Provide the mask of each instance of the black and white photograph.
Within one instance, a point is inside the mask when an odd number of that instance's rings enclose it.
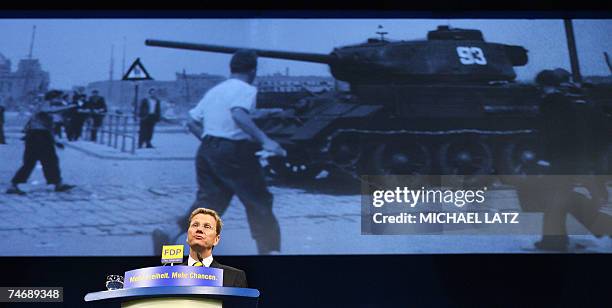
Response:
[[[543,253],[612,253],[612,200],[609,195],[612,169],[612,19],[295,18],[145,18],[43,18],[0,19],[0,243],[2,256],[158,256],[163,245],[186,243],[191,211],[203,207],[217,211],[225,224],[215,256],[288,255]],[[520,213],[521,226],[467,225],[406,234],[387,229],[364,231],[364,204],[374,176],[382,187],[441,188],[486,191],[486,200],[478,210],[488,218],[507,212]]]

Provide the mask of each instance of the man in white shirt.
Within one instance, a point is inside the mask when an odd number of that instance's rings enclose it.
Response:
[[[196,200],[192,208],[204,206],[215,210],[223,215],[228,206],[233,195],[237,195],[245,206],[252,236],[256,241],[259,253],[266,254],[280,250],[280,230],[278,222],[272,210],[273,198],[266,185],[262,168],[255,154],[260,148],[276,155],[286,156],[285,150],[275,141],[271,139],[254,124],[249,113],[255,109],[257,88],[251,85],[255,79],[257,66],[257,56],[254,51],[240,50],[233,55],[230,63],[231,75],[229,79],[209,90],[195,108],[188,112],[193,120],[189,125],[190,130],[203,141],[197,153],[196,166],[198,189]]]
[[[192,266],[202,266],[223,269],[223,286],[228,287],[240,287],[247,288],[246,274],[242,270],[221,264],[213,259],[212,253],[215,246],[219,243],[221,230],[223,225],[222,221],[217,212],[206,208],[197,208],[190,214],[188,226],[188,233],[187,241],[190,248],[189,257],[185,265]]]

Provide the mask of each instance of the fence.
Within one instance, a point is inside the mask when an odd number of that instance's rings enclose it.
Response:
[[[107,114],[104,119],[102,125],[98,130],[97,137],[95,141],[99,144],[103,144],[121,150],[121,152],[128,152],[132,154],[135,154],[138,133],[139,121],[137,117],[133,116],[114,114]],[[93,128],[93,124],[91,120],[88,120],[85,129],[85,136],[89,137]]]

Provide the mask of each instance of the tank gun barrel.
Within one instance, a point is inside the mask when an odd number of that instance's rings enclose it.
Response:
[[[238,50],[243,48],[225,46],[193,43],[170,41],[146,39],[145,45],[149,46],[170,48],[203,51],[233,54]],[[329,55],[312,53],[292,52],[255,49],[250,49],[255,51],[259,57],[263,57],[280,59],[301,61],[327,64],[331,64],[333,61],[333,57]]]

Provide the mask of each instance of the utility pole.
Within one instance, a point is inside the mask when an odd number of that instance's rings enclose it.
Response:
[[[121,75],[125,74],[125,68],[126,50],[126,38],[124,35],[123,40],[123,45],[122,60]]]
[[[189,104],[190,100],[190,88],[189,83],[188,76],[186,73],[186,71],[184,67],[183,70],[183,76],[185,84],[185,90],[186,88],[185,95],[186,104]]]
[[[571,19],[564,19],[564,23],[567,40],[568,47],[570,59],[572,74],[572,78],[575,83],[582,83],[582,78],[580,70],[579,60],[578,60],[576,44],[574,33],[573,25]]]
[[[33,53],[36,29],[36,24],[33,27],[31,39],[28,56],[27,60],[31,60],[26,62],[24,76],[23,89],[22,93],[23,99],[28,105],[33,101],[34,95],[33,91],[29,91],[28,87],[30,82],[31,74],[31,68]]]
[[[126,56],[126,38],[124,35],[123,40],[122,60],[121,75],[123,76],[126,72],[125,64]],[[119,99],[119,103],[121,104],[125,103],[123,102],[124,94],[123,96],[124,90],[124,82],[120,82],[120,88]]]
[[[114,44],[111,44],[110,66],[109,71],[109,82],[108,93],[107,97],[109,101],[112,101],[113,84],[114,56]]]
[[[31,39],[31,42],[29,50],[28,59],[32,59],[33,55],[33,51],[35,38],[36,30],[36,25],[33,26],[33,27]]]

